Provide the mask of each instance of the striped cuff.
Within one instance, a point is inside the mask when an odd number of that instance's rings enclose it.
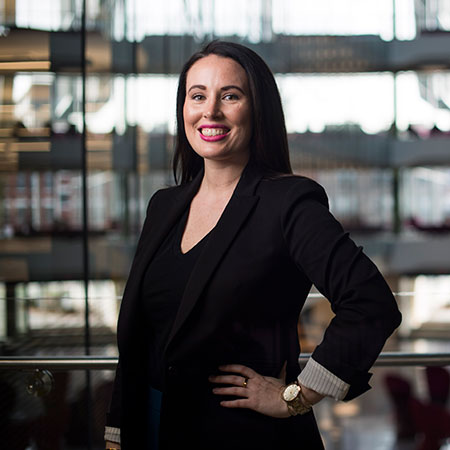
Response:
[[[298,382],[306,387],[315,391],[320,394],[333,398],[336,400],[342,400],[346,395],[349,389],[350,385],[339,378],[313,359],[311,357],[298,377]]]
[[[120,444],[121,440],[120,439],[120,428],[118,428],[106,426],[105,429],[104,437],[105,441],[108,441]]]

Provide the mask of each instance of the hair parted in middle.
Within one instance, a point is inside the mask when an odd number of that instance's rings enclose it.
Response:
[[[192,55],[184,65],[179,77],[176,108],[177,130],[173,163],[173,171],[176,183],[178,180],[178,174],[182,175],[179,183],[183,184],[192,180],[203,167],[203,160],[192,148],[187,139],[184,125],[183,110],[186,94],[186,85],[187,73],[196,61],[211,54],[232,59],[242,66],[246,73],[250,92],[250,98],[252,111],[253,127],[250,143],[250,161],[265,171],[271,174],[292,174],[285,122],[280,95],[273,75],[270,69],[264,61],[257,53],[245,46],[234,42],[216,40],[209,43],[201,50]]]

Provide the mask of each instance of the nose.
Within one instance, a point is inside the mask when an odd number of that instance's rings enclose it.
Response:
[[[212,119],[220,117],[222,113],[221,108],[220,99],[212,98],[210,98],[205,104],[204,117],[207,118],[212,118]]]

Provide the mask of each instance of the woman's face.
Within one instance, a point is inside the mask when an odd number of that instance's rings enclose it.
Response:
[[[188,71],[186,81],[186,96],[183,109],[184,124],[187,138],[194,151],[205,159],[234,162],[238,161],[247,162],[249,154],[249,144],[252,132],[251,107],[249,87],[246,72],[234,59],[214,55],[210,55],[197,61]]]

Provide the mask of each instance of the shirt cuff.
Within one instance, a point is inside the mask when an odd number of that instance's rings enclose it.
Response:
[[[313,359],[314,358],[310,358],[298,377],[298,381],[304,386],[322,395],[334,398],[336,400],[343,400],[347,393],[350,387],[350,385],[339,378]]]
[[[104,437],[105,441],[108,441],[120,444],[121,440],[120,439],[120,428],[118,428],[106,426],[105,429]]]

